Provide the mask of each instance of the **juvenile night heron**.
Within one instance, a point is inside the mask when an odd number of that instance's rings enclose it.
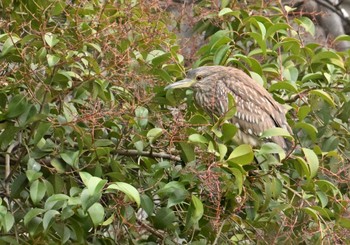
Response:
[[[210,115],[213,114],[219,117],[224,115],[228,110],[228,94],[232,95],[236,104],[236,112],[230,122],[237,126],[238,130],[233,140],[238,144],[249,144],[253,147],[261,145],[260,135],[268,129],[276,127],[284,128],[292,135],[292,131],[287,122],[285,115],[286,111],[283,106],[276,102],[270,94],[259,84],[242,71],[232,67],[216,66],[204,66],[189,71],[185,79],[169,85],[164,89],[182,88],[191,87],[194,91],[194,98],[196,103]],[[270,139],[287,151],[291,144],[287,140],[280,136],[274,136]]]

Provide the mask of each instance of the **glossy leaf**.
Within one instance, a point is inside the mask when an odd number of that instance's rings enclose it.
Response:
[[[267,138],[275,136],[283,136],[291,140],[293,140],[293,138],[287,130],[283,128],[279,128],[275,127],[277,128],[271,128],[265,131],[264,131],[260,137],[263,138]]]
[[[160,229],[165,229],[170,226],[174,222],[175,218],[175,214],[171,209],[167,208],[160,208],[155,215],[154,222],[154,224],[155,228]]]
[[[189,136],[189,141],[195,143],[201,143],[206,144],[208,143],[208,139],[205,137],[199,134],[193,134]]]
[[[59,41],[59,38],[58,40],[57,35],[53,34],[49,32],[45,34],[44,37],[45,41],[51,48],[55,46]]]
[[[46,192],[46,187],[44,183],[39,180],[35,180],[30,186],[30,194],[31,200],[32,200],[34,204],[38,204],[43,198]]]
[[[306,148],[302,148],[304,154],[309,167],[310,172],[310,176],[311,178],[315,177],[318,171],[319,167],[319,161],[316,154],[311,150]]]
[[[127,195],[132,201],[136,202],[137,205],[140,206],[140,201],[141,203],[140,196],[140,195],[136,188],[131,185],[127,183],[121,182],[114,182],[114,183],[109,185],[106,190],[110,191],[113,190],[117,190],[121,191]]]
[[[95,227],[99,225],[103,222],[105,213],[104,214],[104,209],[102,205],[99,203],[95,203],[87,210],[92,221]]]
[[[55,216],[59,215],[59,212],[55,210],[51,210],[47,211],[44,215],[43,220],[43,227],[45,231],[49,228],[49,227],[54,221]]]
[[[32,219],[45,212],[44,211],[43,209],[36,208],[31,209],[29,212],[28,211],[24,217],[24,225],[26,225],[27,226]]]
[[[47,56],[47,60],[49,67],[54,67],[60,60],[60,58],[58,56],[49,54]]]
[[[163,129],[159,128],[154,128],[150,130],[147,133],[147,138],[149,139],[150,143],[152,143],[159,137],[163,134]]]
[[[177,204],[181,203],[185,200],[188,195],[188,191],[185,189],[184,185],[177,181],[174,181],[167,183],[165,186],[160,189],[159,189],[157,193],[161,196],[166,196],[168,202],[167,207],[171,207]]]
[[[5,233],[10,231],[13,226],[15,222],[15,220],[14,216],[10,213],[7,212],[4,216],[3,214],[2,221],[2,226]]]
[[[284,159],[286,156],[285,150],[280,146],[274,143],[270,142],[266,143],[264,143],[261,147],[258,153],[259,154],[278,154],[280,159]]]
[[[222,136],[221,138],[225,143],[233,139],[234,135],[236,134],[237,130],[236,126],[232,125],[234,124],[225,123],[224,125],[223,123],[222,130]]]
[[[317,96],[322,98],[324,100],[330,105],[334,107],[335,106],[335,102],[333,100],[330,96],[329,94],[322,90],[313,90],[309,92],[311,93],[309,94],[313,94]]]
[[[137,107],[139,108],[136,108],[135,112],[136,120],[138,124],[141,128],[143,128],[147,125],[148,121],[148,110],[146,108],[142,107]]]
[[[78,166],[79,156],[79,152],[77,151],[67,151],[60,154],[61,158],[69,165],[75,168],[79,167]]]
[[[249,164],[253,161],[254,157],[254,154],[251,146],[249,145],[244,144],[235,148],[229,156],[227,160],[230,161],[234,162],[240,165],[244,165]]]
[[[197,197],[193,195],[192,194],[191,203],[187,214],[186,221],[186,227],[188,228],[192,226],[198,226],[198,223],[199,221],[202,217],[204,213],[204,210],[203,205],[200,199]]]

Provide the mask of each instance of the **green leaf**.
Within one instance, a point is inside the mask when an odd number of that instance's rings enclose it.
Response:
[[[95,203],[87,210],[90,217],[94,225],[94,227],[96,227],[101,224],[104,220],[105,213],[104,211],[104,207],[99,203]]]
[[[225,44],[226,45],[224,45],[217,49],[214,55],[213,59],[213,63],[216,65],[224,65],[227,58],[228,58],[230,51],[230,46]]]
[[[194,115],[194,116],[190,118],[189,122],[192,124],[197,125],[208,125],[209,123],[208,119],[202,115],[201,114],[198,114]]]
[[[43,221],[43,226],[45,232],[53,222],[54,217],[60,214],[57,210],[49,210],[44,214]]]
[[[231,140],[232,140],[235,135],[237,131],[237,127],[235,125],[228,123],[224,123],[222,126],[222,135],[221,140],[225,143],[226,143]]]
[[[31,183],[36,180],[40,178],[43,174],[42,172],[39,172],[35,170],[30,170],[32,169],[26,171],[26,175],[30,183]]]
[[[326,193],[327,193],[331,192],[334,196],[338,194],[342,195],[341,194],[339,190],[334,184],[327,180],[316,180],[315,183],[318,187],[321,190]]]
[[[317,191],[316,193],[317,197],[319,200],[321,204],[321,206],[322,208],[326,207],[329,202],[329,200],[327,196],[324,192],[320,191]]]
[[[66,169],[66,164],[60,159],[55,158],[51,160],[50,164],[56,169],[57,173],[65,173]]]
[[[101,192],[103,188],[107,182],[107,180],[103,180],[100,178],[93,176],[87,180],[89,181],[88,182],[87,187],[89,191],[90,195],[96,195]]]
[[[307,105],[304,105],[300,107],[297,114],[298,114],[299,121],[301,121],[305,119],[307,115],[311,112],[311,107]]]
[[[254,154],[251,146],[246,144],[242,144],[235,148],[230,155],[227,160],[230,161],[231,161],[240,165],[244,165],[249,164],[253,161],[254,157]]]
[[[207,138],[199,134],[193,134],[189,136],[189,141],[195,143],[201,143],[206,144],[210,141]]]
[[[135,142],[134,141],[134,145],[135,147],[138,152],[142,152],[144,148],[144,144],[142,140],[140,140]]]
[[[181,158],[186,162],[190,162],[195,160],[195,156],[194,147],[190,144],[184,142],[180,142],[177,144],[180,149],[181,153]]]
[[[313,37],[315,34],[315,26],[313,22],[307,17],[300,17],[293,20],[296,22],[303,27],[304,27],[307,32],[309,32]]]
[[[284,23],[277,23],[272,25],[267,29],[266,36],[267,37],[273,37],[273,36],[276,32],[280,32],[284,33],[290,29],[291,28],[288,24]]]
[[[222,8],[218,14],[219,18],[220,17],[222,16],[233,12],[233,10],[229,8],[223,8],[223,10]]]
[[[114,145],[113,141],[109,139],[99,139],[95,140],[93,145],[96,147],[104,147]]]
[[[272,196],[274,199],[278,199],[278,198],[281,194],[283,190],[283,185],[280,179],[274,178],[271,181],[271,192]]]
[[[79,198],[70,198],[68,204],[71,205],[79,205],[79,203],[84,211],[84,212],[94,204],[100,201],[102,195],[102,191],[101,193],[96,193],[92,195],[91,195],[89,190],[86,188],[81,192],[80,197],[80,201]]]
[[[326,219],[330,221],[330,220],[335,217],[334,216],[333,214],[329,209],[320,207],[318,206],[310,206],[310,208],[314,210],[321,216]]]
[[[161,56],[168,54],[166,53],[162,50],[154,50],[150,51],[147,55],[146,60],[146,63],[147,61],[150,65],[151,63],[154,59],[158,57],[163,57]],[[170,55],[169,53],[168,55]]]
[[[218,143],[217,145],[219,153],[219,160],[222,161],[225,157],[228,150],[226,145]]]
[[[152,128],[152,129],[148,131],[146,136],[151,144],[155,142],[156,139],[160,137],[163,133],[163,129],[159,128]]]
[[[3,231],[6,233],[10,231],[13,226],[15,221],[14,217],[11,213],[7,212],[2,218],[2,222],[0,223],[2,223]],[[1,221],[1,217],[0,219]]]
[[[263,144],[258,152],[259,155],[266,154],[277,154],[279,155],[279,159],[284,159],[286,156],[286,154],[283,148],[277,144],[272,142],[268,142]]]
[[[7,118],[14,118],[24,113],[27,109],[29,105],[24,95],[20,94],[16,94],[18,95],[13,96],[9,103],[8,107],[8,111],[6,115]]]
[[[269,91],[272,92],[278,90],[285,90],[290,91],[294,93],[298,92],[298,88],[296,87],[294,83],[287,81],[281,81],[283,82],[278,82],[273,84],[269,87]],[[295,81],[291,79],[291,78],[287,80],[293,81]],[[285,78],[285,75],[284,76]]]
[[[304,207],[306,208],[301,208],[301,210],[302,210],[312,218],[313,218],[315,222],[319,222],[319,216],[317,211],[309,207]]]
[[[27,226],[32,219],[45,212],[45,210],[44,209],[34,208],[30,210],[25,214],[23,221],[25,226]]]
[[[181,183],[177,181],[171,181],[163,186],[161,189],[159,189],[157,193],[162,197],[164,196],[167,197],[168,203],[167,207],[170,207],[180,203],[184,202],[187,196],[188,196],[188,192],[182,183]]]
[[[51,15],[56,16],[62,14],[66,6],[66,3],[62,2],[55,2],[51,12]]]
[[[263,54],[265,55],[266,53],[267,45],[266,47],[266,42],[262,35],[259,33],[254,32],[250,32],[249,34],[258,44],[261,49]]]
[[[48,66],[51,67],[55,66],[60,60],[60,58],[58,56],[49,54],[45,57],[47,57]]]
[[[40,180],[36,180],[31,184],[30,189],[30,194],[31,200],[32,200],[34,204],[38,204],[43,198],[46,192],[46,185],[42,182]]]
[[[341,217],[337,220],[337,224],[344,228],[349,229],[350,229],[350,219],[345,217]]]
[[[146,127],[148,123],[148,109],[143,107],[137,107],[135,110],[135,114],[136,118],[135,119],[138,125],[142,128]]]
[[[135,202],[138,206],[139,208],[141,200],[140,199],[140,195],[137,189],[131,185],[127,183],[121,182],[113,182],[113,184],[109,185],[107,188],[108,191],[115,190],[117,190],[121,191],[127,195],[129,199]]]
[[[287,80],[291,82],[295,82],[294,83],[298,80],[299,72],[297,68],[295,67],[288,67],[283,70],[283,77]]]
[[[11,197],[14,198],[19,198],[22,191],[26,188],[27,188],[28,184],[28,180],[25,173],[20,173],[15,179],[12,183],[11,186]]]
[[[10,143],[11,145],[12,141],[16,139],[16,135],[20,129],[21,128],[16,127],[14,124],[10,123],[6,123],[5,127],[3,130],[3,131],[0,136],[0,141],[1,149],[7,149]]]
[[[344,65],[344,61],[341,56],[336,53],[337,52],[328,51],[324,51],[316,54],[312,57],[311,63],[317,63],[326,64],[324,63],[336,65],[338,67],[339,67],[344,70],[345,69]]]
[[[306,160],[307,161],[310,172],[310,177],[312,178],[316,176],[319,168],[319,161],[316,154],[315,154],[313,150],[305,148],[302,148],[302,150],[305,156]]]
[[[286,129],[282,128],[274,127],[276,128],[272,128],[268,129],[262,133],[261,138],[267,138],[275,136],[282,136],[287,138],[292,141],[293,141],[293,137],[290,134]]]
[[[148,196],[144,194],[142,194],[141,197],[141,206],[145,211],[148,215],[149,216],[151,216],[153,214],[154,208],[154,204],[151,198]]]
[[[33,144],[36,145],[46,133],[50,128],[53,125],[49,122],[40,122],[34,135]]]
[[[197,197],[193,195],[192,194],[191,203],[187,213],[186,221],[186,225],[187,229],[193,226],[197,227],[198,225],[199,220],[201,219],[204,213],[204,210],[203,205],[200,199]]]
[[[55,194],[49,197],[48,197],[45,203],[45,210],[58,209],[59,209],[66,204],[65,203],[69,200],[69,196],[68,196],[64,194]]]
[[[78,168],[79,156],[79,151],[65,151],[60,154],[61,158],[69,165],[74,168]]]
[[[304,75],[301,81],[303,82],[301,83],[307,83],[305,82],[313,81],[321,79],[323,79],[323,74],[321,72],[317,72],[315,73],[309,73]]]
[[[90,178],[92,178],[92,175],[90,173],[86,172],[79,172],[79,175],[83,182],[85,186],[88,186]]]
[[[0,58],[3,57],[14,50],[15,50],[15,44],[19,42],[21,39],[19,37],[15,36],[11,35],[13,36],[8,37],[4,43],[3,43],[1,51]]]
[[[334,40],[334,42],[337,42],[346,41],[350,42],[350,36],[348,35],[341,35],[337,36]]]
[[[233,174],[235,178],[235,182],[234,182],[236,187],[238,188],[238,195],[240,195],[242,193],[244,180],[244,176],[242,172],[239,168],[230,167],[229,169],[232,174]]]
[[[308,123],[301,122],[297,122],[296,124],[295,122],[294,128],[296,129],[300,128],[304,129],[306,133],[310,136],[311,140],[315,141],[317,138],[317,133],[318,131],[316,127]]]
[[[223,118],[221,119],[224,121],[229,120],[235,115],[236,111],[236,103],[234,98],[232,94],[228,93],[227,95],[228,103],[227,107],[228,109],[225,113]]]
[[[311,175],[310,174],[310,169],[307,163],[304,159],[300,157],[296,157],[297,162],[295,163],[298,163],[301,168],[302,169],[300,169],[296,167],[296,168],[301,176],[305,176],[308,179],[310,179]]]
[[[47,33],[46,33],[44,37],[45,41],[51,48],[55,46],[59,41],[59,38],[58,40],[57,35],[53,34],[49,32]]]
[[[313,94],[321,98],[325,101],[330,105],[333,107],[337,106],[336,105],[332,98],[331,97],[328,93],[322,90],[316,89],[317,90],[312,90],[311,89],[310,94]]]
[[[153,224],[156,229],[165,229],[171,226],[175,220],[176,217],[174,211],[171,210],[171,209],[164,207],[162,208],[160,208],[155,215]]]

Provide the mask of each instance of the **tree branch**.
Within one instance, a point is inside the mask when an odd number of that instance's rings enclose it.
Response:
[[[180,157],[165,153],[157,153],[144,151],[130,150],[123,150],[119,149],[114,151],[112,151],[120,155],[127,156],[143,156],[155,158],[161,158],[176,161],[180,162],[182,161]]]

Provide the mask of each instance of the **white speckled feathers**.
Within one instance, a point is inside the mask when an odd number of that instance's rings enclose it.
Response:
[[[195,99],[198,105],[208,112],[213,113],[218,116],[222,116],[228,109],[227,94],[230,93],[235,98],[237,112],[232,119],[232,123],[239,127],[239,131],[234,139],[239,143],[246,143],[255,146],[260,146],[259,137],[265,130],[276,127],[280,127],[285,129],[292,133],[285,117],[285,109],[277,102],[273,98],[261,85],[256,82],[241,70],[235,68],[219,66],[204,66],[192,70],[188,72],[187,78],[197,81],[191,85],[195,92]],[[284,137],[273,137],[272,141],[278,144],[284,149],[288,148]]]

